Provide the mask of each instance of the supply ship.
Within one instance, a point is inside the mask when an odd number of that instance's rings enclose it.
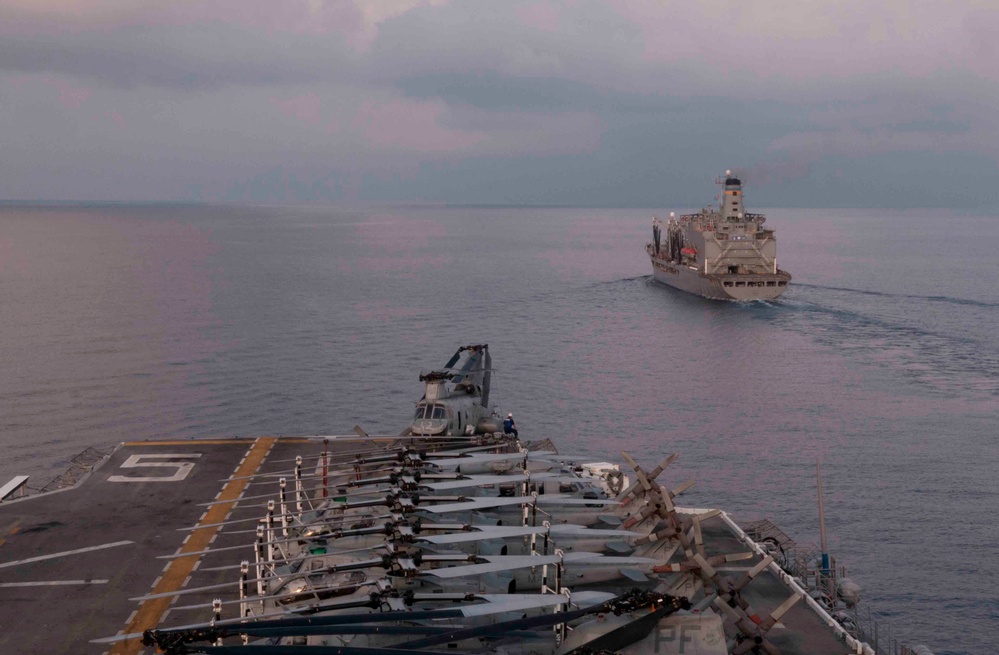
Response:
[[[400,436],[367,434],[358,426],[352,435],[127,442],[91,465],[88,472],[66,489],[0,502],[0,652],[26,654],[99,654],[332,655],[518,655],[669,654],[875,655],[852,618],[860,588],[836,575],[836,564],[811,564],[769,521],[741,525],[720,509],[681,508],[679,498],[695,481],[664,481],[677,454],[644,464],[621,452],[622,465],[561,455],[548,438],[529,442],[495,430],[494,422],[476,418],[489,408],[469,398],[464,387],[483,383],[487,345],[462,347],[444,370],[426,377],[421,415]],[[431,426],[433,435],[420,435],[428,408],[439,405],[443,416],[471,411],[471,420]]]
[[[765,215],[745,212],[741,179],[726,170],[726,177],[715,181],[724,188],[719,210],[709,206],[693,214],[681,215],[678,220],[672,212],[667,222],[653,218],[653,240],[645,246],[652,262],[654,279],[659,282],[709,299],[746,301],[753,300],[773,300],[785,292],[792,275],[778,268],[775,230],[764,227]]]

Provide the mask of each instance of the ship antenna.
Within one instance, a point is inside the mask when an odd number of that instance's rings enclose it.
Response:
[[[833,579],[834,571],[831,571],[828,550],[825,520],[823,489],[820,465],[820,460],[817,456],[816,461],[816,475],[819,517],[821,560],[821,573],[826,579],[830,588],[830,593],[834,594],[835,590]]]

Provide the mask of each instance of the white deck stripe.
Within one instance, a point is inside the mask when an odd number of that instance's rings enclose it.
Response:
[[[110,580],[102,579],[96,579],[92,580],[71,580],[49,581],[18,582],[12,583],[0,583],[0,588],[21,587],[50,586],[58,586],[67,585],[72,586],[92,584],[106,584]]]
[[[29,563],[57,558],[77,554],[115,547],[134,543],[133,541],[127,540],[117,542],[84,548],[45,555],[27,559],[0,563],[0,568],[5,568]]]

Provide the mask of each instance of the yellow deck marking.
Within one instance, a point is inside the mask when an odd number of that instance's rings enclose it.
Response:
[[[192,446],[196,446],[205,444],[210,445],[244,445],[252,440],[249,439],[206,439],[202,440],[192,439],[190,440],[174,440],[152,441],[124,442],[124,445],[129,447],[144,446],[188,445]]]
[[[124,446],[134,447],[177,446],[196,446],[200,444],[220,445],[243,444],[251,440],[247,438],[220,438],[214,439],[163,440],[159,441],[136,441],[124,442]],[[363,437],[346,435],[346,438],[329,438],[330,445],[339,444],[349,444],[370,442],[375,443],[392,443],[405,438],[401,436],[373,436]],[[261,437],[275,440],[284,444],[321,443],[320,437]]]
[[[198,525],[223,522],[249,481],[236,479],[256,472],[277,438],[258,438],[248,452],[244,460],[219,494],[218,500],[231,501],[210,507]],[[172,597],[144,600],[125,630],[125,634],[138,633],[146,629],[155,628],[169,607]],[[192,555],[172,560],[151,592],[155,594],[179,590],[185,579],[190,575],[201,556]],[[219,527],[206,527],[194,531],[181,549],[180,553],[191,553],[207,549],[218,531]],[[117,642],[108,652],[112,655],[136,655],[143,647],[138,639]]]
[[[195,446],[203,444],[214,445],[244,445],[252,440],[245,438],[230,438],[228,439],[201,439],[146,441],[126,442],[122,445],[130,447],[171,446],[179,445],[182,446]],[[316,440],[297,438],[273,437],[260,437],[274,440],[275,441],[279,440],[283,443],[305,443],[316,442]]]
[[[20,519],[16,519],[11,525],[11,526],[1,538],[0,536],[0,547],[6,542],[6,538],[14,535],[18,533],[20,529]]]

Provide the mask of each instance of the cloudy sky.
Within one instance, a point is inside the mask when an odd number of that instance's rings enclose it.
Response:
[[[997,0],[624,0],[588,1],[440,0],[0,0],[0,200],[166,200],[331,203],[379,201],[668,207],[700,205],[714,195],[713,178],[731,167],[746,177],[755,206],[846,206],[996,208],[999,200],[999,8]]]

